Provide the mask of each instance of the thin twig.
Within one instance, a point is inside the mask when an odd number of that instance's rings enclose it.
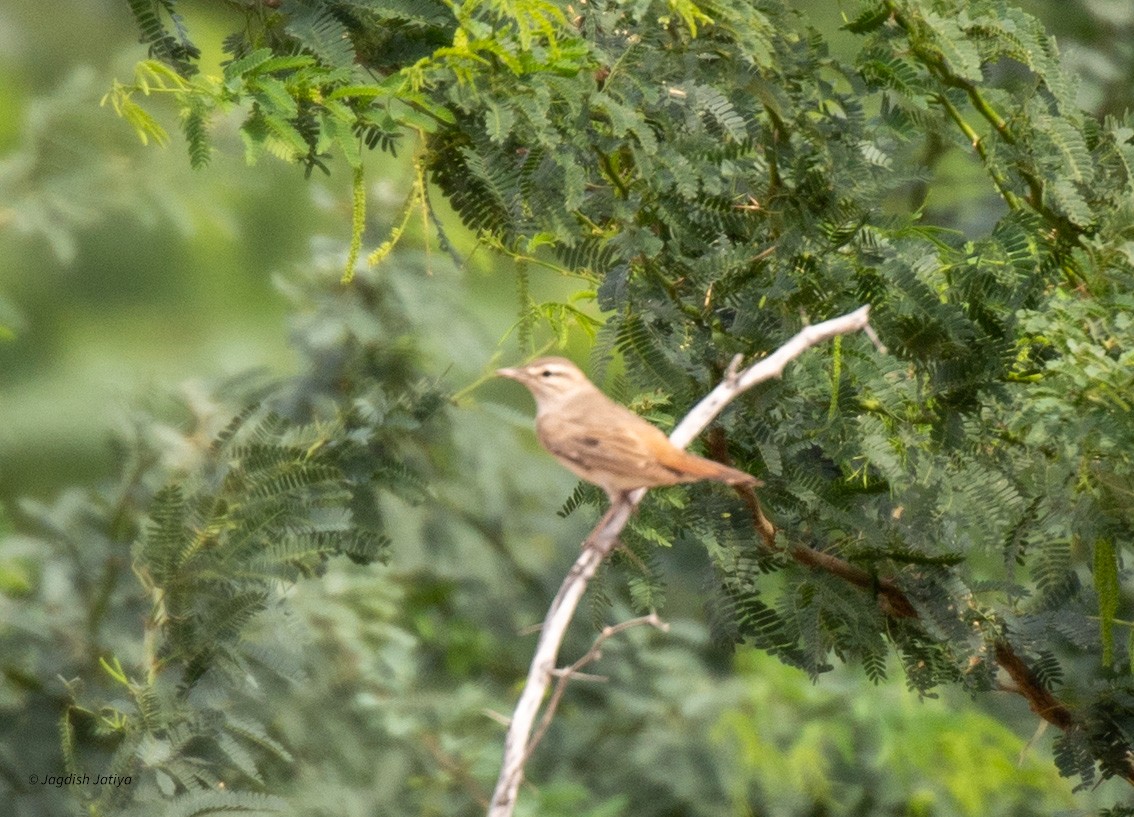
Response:
[[[569,667],[552,672],[557,678],[555,687],[542,715],[540,722],[528,744],[525,754],[525,762],[539,744],[549,728],[555,713],[570,680],[587,678],[591,680],[599,680],[598,676],[587,676],[579,671],[588,664],[601,658],[603,644],[612,637],[634,627],[647,624],[656,628],[663,632],[668,632],[670,626],[660,619],[654,611],[648,615],[604,627],[594,641],[589,650]]]
[[[427,734],[418,739],[434,759],[437,764],[478,803],[488,805],[487,793],[482,789],[478,780],[460,761],[444,749],[442,744],[436,735]]]
[[[565,578],[546,616],[522,693],[514,711],[505,740],[503,764],[489,808],[489,817],[512,817],[527,758],[532,731],[540,705],[550,686],[559,650],[579,602],[599,566],[614,547],[633,510],[645,494],[645,489],[636,489],[614,503],[588,537],[579,556]],[[711,423],[727,404],[748,389],[781,375],[786,365],[811,347],[835,336],[861,330],[868,325],[869,306],[864,306],[846,315],[804,328],[775,352],[720,384],[688,413],[670,435],[670,442],[683,449]]]
[[[732,359],[725,373],[724,378],[725,382],[731,383],[735,383],[738,377],[741,366],[743,362],[743,355],[738,353]]]

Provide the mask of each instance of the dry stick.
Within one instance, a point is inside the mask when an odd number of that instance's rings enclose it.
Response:
[[[614,503],[585,541],[582,552],[565,578],[545,618],[523,691],[514,711],[505,740],[503,764],[488,812],[489,817],[512,817],[529,751],[530,737],[540,705],[551,683],[559,650],[578,604],[600,564],[614,547],[634,508],[645,494],[645,489],[637,489]],[[669,440],[679,448],[685,448],[737,396],[758,384],[780,376],[787,364],[809,348],[833,337],[868,328],[869,306],[863,306],[853,312],[803,329],[772,354],[740,372],[736,360],[730,367],[725,379],[687,414],[670,435]]]
[[[660,619],[656,612],[652,612],[648,615],[604,627],[587,652],[567,668],[553,672],[557,679],[555,688],[545,708],[538,727],[528,743],[526,755],[529,757],[547,732],[568,684],[573,677],[582,679],[584,675],[580,671],[588,664],[601,658],[603,644],[615,635],[637,626],[649,624],[662,632],[669,632],[669,625]],[[589,676],[591,680],[606,680],[595,676]]]

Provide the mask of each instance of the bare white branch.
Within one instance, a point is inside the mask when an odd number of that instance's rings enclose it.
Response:
[[[542,702],[556,674],[555,666],[564,637],[585,590],[601,563],[614,547],[634,508],[645,494],[645,489],[637,489],[613,504],[588,537],[578,558],[565,578],[545,618],[523,691],[511,719],[505,741],[503,764],[488,811],[489,817],[512,817],[527,758],[534,744],[530,737]],[[734,359],[724,380],[690,411],[669,436],[674,445],[684,448],[711,423],[732,400],[755,385],[780,376],[787,364],[809,348],[835,336],[869,328],[869,306],[863,306],[853,312],[803,329],[772,354],[738,373],[739,365]],[[596,645],[578,662],[559,675],[561,683],[590,659],[602,641],[596,641]],[[541,725],[540,737],[550,722],[550,713]],[[870,330],[872,341],[877,336]]]
[[[787,364],[799,356],[809,348],[835,336],[861,330],[868,326],[869,306],[863,306],[853,312],[804,328],[773,353],[745,369],[735,378],[726,378],[693,408],[672,432],[669,439],[681,449],[687,446],[718,416],[725,406],[740,394],[758,384],[781,376]]]
[[[534,736],[528,741],[525,760],[536,748],[548,730],[556,710],[570,680],[587,678],[600,681],[600,676],[588,676],[580,671],[586,665],[601,658],[603,644],[612,637],[628,629],[642,625],[649,625],[668,633],[669,625],[661,620],[654,611],[648,615],[604,627],[588,651],[570,666],[552,671],[556,678],[556,684]]]

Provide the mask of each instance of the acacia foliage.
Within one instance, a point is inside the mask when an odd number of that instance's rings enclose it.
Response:
[[[418,164],[471,231],[502,253],[576,274],[607,317],[596,339],[596,366],[618,351],[633,387],[681,410],[720,376],[734,354],[767,352],[800,326],[869,302],[889,356],[853,338],[800,363],[785,380],[731,410],[715,447],[768,484],[759,497],[777,532],[772,547],[719,495],[696,486],[644,511],[627,540],[630,597],[643,609],[659,603],[663,588],[651,569],[656,546],[691,540],[706,549],[715,564],[713,616],[720,639],[750,642],[815,675],[851,659],[880,679],[889,650],[897,651],[910,684],[924,692],[955,684],[979,694],[996,688],[1006,654],[1020,659],[1031,705],[1063,729],[1054,757],[1061,771],[1089,785],[1100,776],[1132,776],[1128,756],[1134,727],[1124,556],[1131,538],[1131,274],[1134,270],[1134,118],[1092,118],[1076,108],[1074,79],[1061,68],[1057,48],[1034,19],[1002,0],[871,0],[846,23],[859,42],[854,60],[836,59],[818,33],[779,2],[470,2],[445,6],[381,0],[297,0],[248,6],[247,23],[225,41],[231,59],[220,78],[194,73],[194,50],[169,1],[130,0],[153,59],[109,97],[144,133],[158,132],[135,98],[153,84],[175,92],[194,161],[208,160],[208,119],[217,110],[241,105],[249,157],[265,152],[328,170],[336,153],[357,170],[365,148],[394,150],[407,127],[420,135]],[[966,236],[922,215],[938,162],[958,151],[973,157],[994,197]],[[870,591],[788,557],[801,548],[827,553],[899,587],[913,610],[895,617]],[[532,309],[524,296],[522,322],[569,323],[575,312],[549,304]],[[1061,709],[1039,707],[1040,693],[1052,690]],[[569,506],[595,500],[582,490]]]

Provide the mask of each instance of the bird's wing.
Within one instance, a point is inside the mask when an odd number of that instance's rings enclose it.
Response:
[[[647,466],[651,460],[650,451],[638,436],[628,433],[626,429],[607,427],[601,428],[564,422],[560,422],[553,433],[545,434],[542,439],[550,452],[576,464],[590,468],[624,472],[636,472]]]
[[[621,490],[637,487],[669,485],[684,481],[688,478],[679,467],[668,466],[663,463],[674,458],[666,456],[673,448],[662,431],[625,409],[626,414],[613,417],[607,412],[592,414],[566,412],[541,425],[539,432],[541,444],[584,479]]]
[[[610,493],[641,487],[656,487],[708,479],[739,485],[758,485],[758,480],[743,472],[697,456],[676,448],[661,430],[627,409],[611,401],[592,400],[564,406],[562,410],[537,419],[537,432],[542,445],[581,478],[599,485]]]

